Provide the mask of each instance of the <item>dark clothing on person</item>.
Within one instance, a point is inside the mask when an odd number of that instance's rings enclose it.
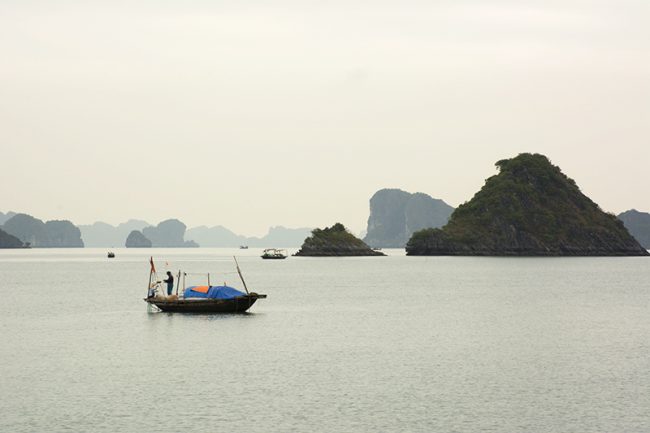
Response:
[[[172,294],[174,283],[174,279],[173,275],[169,272],[167,272],[167,274],[168,278],[162,282],[168,283],[167,284],[167,294],[168,296]]]

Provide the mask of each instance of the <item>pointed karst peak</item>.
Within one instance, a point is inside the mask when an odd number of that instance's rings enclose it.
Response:
[[[603,212],[599,206],[581,192],[576,183],[565,175],[544,156],[537,154],[521,154],[514,158],[498,161],[499,173],[487,179],[482,189],[476,193],[472,199],[458,207],[451,216],[448,224],[441,229],[428,229],[414,233],[407,245],[407,255],[551,255],[598,256],[611,255],[644,255],[648,254],[613,215]]]

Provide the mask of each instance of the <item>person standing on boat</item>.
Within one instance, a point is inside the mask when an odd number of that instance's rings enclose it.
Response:
[[[168,296],[172,294],[174,283],[174,278],[170,271],[167,271],[167,279],[165,280],[162,281],[166,283],[167,283],[167,294]]]

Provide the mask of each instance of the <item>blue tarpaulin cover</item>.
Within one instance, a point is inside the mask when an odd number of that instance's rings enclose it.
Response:
[[[244,296],[245,294],[232,287],[226,286],[210,286],[206,291],[204,286],[190,286],[185,289],[184,294],[184,298],[199,298],[222,299],[232,299],[239,296]]]

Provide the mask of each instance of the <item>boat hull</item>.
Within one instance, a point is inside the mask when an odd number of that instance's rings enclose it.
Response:
[[[231,299],[185,299],[169,300],[157,298],[144,298],[147,303],[154,305],[164,312],[195,313],[241,313],[245,312],[259,299],[266,298],[266,295],[252,293],[247,295],[241,296]]]

